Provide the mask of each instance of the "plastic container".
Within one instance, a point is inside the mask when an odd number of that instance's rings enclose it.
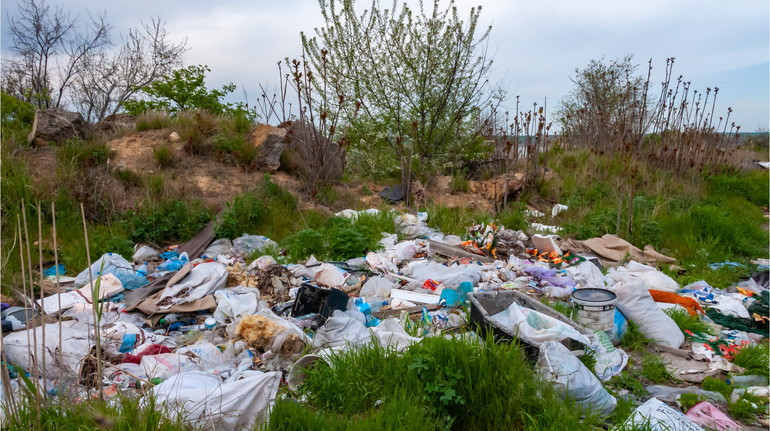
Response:
[[[617,295],[611,291],[605,289],[591,288],[577,289],[571,293],[571,298],[577,309],[576,321],[587,328],[594,331],[612,331],[614,324],[615,312],[617,300]]]
[[[741,387],[764,386],[768,386],[768,377],[759,375],[741,375],[739,376],[735,376],[730,379],[725,380],[727,384],[736,387]]]

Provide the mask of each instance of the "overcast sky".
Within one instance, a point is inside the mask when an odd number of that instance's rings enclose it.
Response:
[[[647,60],[653,59],[653,81],[657,90],[667,57],[676,57],[674,73],[692,82],[692,88],[705,91],[706,87],[720,87],[717,111],[726,113],[728,105],[734,109],[733,117],[744,131],[767,130],[770,116],[770,3],[766,0],[506,0],[480,1],[456,0],[463,17],[472,5],[482,4],[481,22],[492,26],[490,46],[495,62],[494,78],[505,82],[510,92],[527,105],[547,99],[550,112],[571,89],[570,75],[593,59],[604,57],[612,60],[631,53],[645,71]],[[259,95],[259,83],[273,85],[277,80],[276,62],[287,56],[294,57],[300,53],[300,30],[312,34],[314,28],[323,24],[316,0],[251,1],[169,0],[137,0],[129,1],[77,0],[57,1],[49,0],[49,4],[64,4],[69,11],[85,16],[86,12],[106,11],[107,18],[115,27],[114,40],[119,39],[119,33],[152,16],[161,16],[175,40],[187,39],[186,64],[207,64],[212,70],[207,82],[211,88],[232,82],[240,86],[234,97],[242,101],[244,88],[252,105]],[[1,5],[3,13],[2,54],[8,54],[7,16],[16,13],[18,0],[4,0]]]

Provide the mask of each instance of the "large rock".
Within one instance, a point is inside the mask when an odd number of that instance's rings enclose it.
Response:
[[[45,110],[37,109],[35,115],[32,130],[28,137],[28,142],[34,145],[45,145],[50,142],[61,143],[71,138],[87,139],[92,133],[92,127],[85,120],[80,113],[68,111],[58,108]]]
[[[501,201],[506,193],[510,195],[520,190],[524,187],[526,177],[523,171],[500,176],[487,181],[471,181],[469,186],[470,192],[482,195],[485,199]],[[507,181],[507,190],[506,188]]]
[[[249,143],[258,149],[258,153],[256,162],[258,167],[266,170],[271,173],[277,171],[280,166],[280,159],[281,155],[289,143],[285,138],[287,134],[287,129],[264,124],[260,124],[254,128],[248,137]]]
[[[106,117],[94,125],[94,130],[101,132],[131,131],[136,129],[136,120],[134,116],[126,113],[119,113],[117,114],[113,114]]]

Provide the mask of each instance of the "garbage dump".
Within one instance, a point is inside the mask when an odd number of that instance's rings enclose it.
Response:
[[[279,247],[272,239],[256,235],[212,241],[211,226],[188,243],[164,251],[138,243],[130,262],[118,253],[108,253],[31,308],[3,306],[3,366],[39,381],[50,393],[77,392],[88,398],[98,391],[108,398],[118,393],[143,395],[188,422],[226,430],[243,429],[265,421],[282,385],[295,392],[303,383],[305,369],[336,352],[374,344],[400,352],[426,339],[471,331],[492,336],[496,342],[516,342],[523,347],[530,365],[565,396],[587,410],[608,417],[622,400],[632,400],[636,408],[624,425],[650,424],[651,429],[737,429],[738,424],[724,412],[729,401],[720,393],[692,386],[714,378],[748,393],[767,397],[767,377],[741,374],[744,370],[731,362],[741,349],[767,341],[769,292],[766,272],[729,290],[716,289],[701,281],[683,287],[655,266],[675,261],[651,248],[641,250],[611,235],[584,241],[563,240],[557,235],[534,235],[491,224],[470,226],[465,238],[444,234],[430,227],[428,213],[398,215],[399,232],[383,232],[381,248],[345,262],[319,262],[314,258],[281,265],[269,254],[247,262],[246,257]],[[623,342],[630,332],[651,342],[646,350],[662,360],[676,387],[654,384],[638,393],[611,385],[642,357]],[[667,309],[675,309],[705,324],[713,335],[681,330]],[[682,413],[676,406],[682,396],[700,400]],[[24,390],[16,375],[2,397]],[[354,219],[360,213],[348,209],[338,215]],[[65,273],[63,267],[49,269],[52,275]],[[554,216],[568,207],[558,204],[553,210]],[[54,320],[34,319],[41,312]],[[420,331],[406,331],[419,323]]]

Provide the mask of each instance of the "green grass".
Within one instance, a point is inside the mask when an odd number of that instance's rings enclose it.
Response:
[[[770,346],[767,342],[763,342],[756,345],[748,346],[741,349],[735,356],[733,360],[734,364],[746,369],[745,374],[752,375],[760,375],[767,376],[769,375],[770,361]]]
[[[523,204],[519,202],[511,202],[508,207],[500,213],[496,215],[471,207],[453,207],[453,208],[430,204],[422,210],[427,211],[429,216],[427,222],[429,226],[437,229],[447,235],[453,234],[462,237],[467,234],[467,229],[472,226],[481,223],[486,223],[495,222],[509,229],[518,230],[527,230],[527,222],[522,212],[524,208]]]
[[[297,408],[285,406],[275,409],[270,419],[271,429],[342,429],[355,429],[359,421],[378,417],[380,412],[393,412],[390,423],[402,417],[402,427],[383,426],[382,429],[423,429],[420,420],[431,429],[451,428],[460,430],[491,429],[588,429],[601,423],[595,415],[589,414],[584,417],[572,401],[561,399],[550,384],[544,384],[525,361],[523,352],[514,344],[483,342],[474,339],[452,340],[437,337],[424,339],[420,344],[413,345],[401,354],[376,346],[367,346],[336,354],[330,358],[330,367],[318,367],[308,370],[306,382],[301,389],[306,401],[306,408],[312,413],[298,413]]]
[[[108,429],[118,431],[144,430],[171,431],[193,431],[196,427],[185,423],[179,418],[169,418],[165,412],[154,407],[155,403],[151,400],[143,405],[139,399],[122,396],[107,401],[93,400],[72,402],[64,397],[53,399],[44,399],[41,404],[40,417],[38,422],[34,396],[26,395],[22,401],[18,412],[6,411],[4,429],[37,429],[70,431],[101,430]]]
[[[626,332],[621,337],[620,343],[625,350],[638,351],[644,350],[651,341],[651,340],[645,337],[640,331],[637,324],[630,320],[629,320]]]
[[[169,145],[165,144],[161,144],[153,148],[153,154],[156,162],[160,168],[166,168],[172,166],[174,162],[174,158],[173,151]]]
[[[740,397],[736,402],[730,404],[728,409],[730,416],[745,423],[752,423],[757,414],[767,414],[767,400],[747,393]]]
[[[706,377],[701,385],[703,390],[717,392],[721,394],[728,400],[730,399],[730,395],[734,389],[726,381],[710,377]]]
[[[698,394],[690,393],[684,393],[679,396],[678,400],[681,405],[682,412],[686,412],[695,405],[702,401],[706,399],[704,396]]]
[[[688,311],[677,308],[671,308],[664,311],[664,312],[671,317],[683,333],[688,330],[694,333],[699,333],[711,335],[715,335],[713,330],[709,325],[702,321],[699,316],[691,316]]]
[[[159,245],[183,242],[191,238],[199,232],[211,218],[211,213],[197,202],[189,202],[177,200],[167,200],[159,202],[147,200],[142,206],[123,215],[123,224],[131,239],[136,242],[147,242]]]
[[[143,131],[168,128],[172,126],[173,119],[165,112],[150,111],[140,114],[136,118],[136,127],[137,131]]]
[[[654,383],[661,383],[669,381],[673,379],[672,374],[667,370],[666,366],[661,357],[653,355],[646,355],[642,360],[642,368],[641,373],[644,378]]]

